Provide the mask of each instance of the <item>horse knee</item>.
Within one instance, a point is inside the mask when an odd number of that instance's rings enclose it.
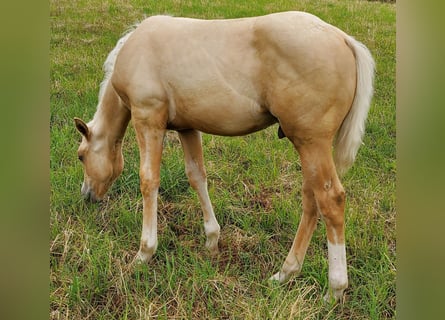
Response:
[[[143,196],[147,196],[158,190],[160,183],[160,179],[158,178],[147,178],[141,175],[140,184],[140,189]]]

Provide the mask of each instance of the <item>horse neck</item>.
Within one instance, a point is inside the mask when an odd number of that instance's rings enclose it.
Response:
[[[131,117],[130,111],[124,106],[122,101],[110,83],[108,83],[102,95],[96,112],[92,121],[94,125],[94,133],[105,138],[111,143],[114,143],[122,140]]]

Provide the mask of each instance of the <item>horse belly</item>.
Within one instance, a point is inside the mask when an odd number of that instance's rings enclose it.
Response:
[[[242,135],[263,129],[276,122],[276,118],[272,116],[261,97],[261,86],[258,76],[258,63],[251,53],[246,55],[250,57],[249,62],[241,63],[240,59],[232,58],[230,62],[221,62],[222,58],[217,62],[211,57],[190,58],[176,68],[172,68],[170,72],[165,71],[162,78],[169,102],[169,126],[179,128],[193,128],[206,133],[229,136]]]
[[[227,101],[215,99],[212,102],[205,98],[196,103],[184,105],[176,105],[174,116],[169,123],[169,128],[177,130],[186,129],[196,129],[206,133],[227,136],[236,136],[248,134],[265,128],[277,122],[277,120],[268,110],[257,103],[243,99]]]

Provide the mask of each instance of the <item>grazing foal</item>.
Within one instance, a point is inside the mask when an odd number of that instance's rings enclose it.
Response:
[[[325,299],[339,300],[348,284],[344,229],[345,193],[336,172],[343,173],[353,162],[362,139],[373,90],[374,62],[367,48],[337,28],[312,15],[301,12],[285,12],[265,16],[230,20],[202,20],[161,16],[149,17],[135,29],[121,38],[106,60],[104,67],[106,75],[100,90],[98,107],[93,119],[88,124],[75,117],[76,127],[83,136],[78,155],[84,166],[83,194],[92,200],[100,200],[123,169],[122,142],[128,123],[132,119],[140,151],[140,186],[143,199],[143,221],[140,248],[135,259],[146,262],[151,259],[157,248],[157,198],[160,181],[160,164],[165,130],[177,130],[185,153],[186,172],[192,187],[198,194],[204,215],[204,225],[207,238],[206,247],[213,253],[218,252],[219,225],[216,219],[208,193],[201,143],[201,132],[226,136],[245,135],[265,128],[275,123],[279,124],[278,137],[286,137],[293,143],[301,158],[303,181],[302,191],[303,214],[292,246],[281,270],[270,278],[282,282],[301,270],[305,254],[319,216],[323,218],[327,229],[329,273],[329,289]]]

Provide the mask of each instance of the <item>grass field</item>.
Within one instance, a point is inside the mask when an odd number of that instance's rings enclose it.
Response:
[[[50,0],[51,37],[50,50],[51,98],[51,129],[50,177],[51,185],[50,256],[50,319],[390,319],[395,318],[395,220],[395,133],[395,5],[383,2],[354,1],[247,1],[148,1]],[[375,98],[370,112],[365,139],[354,165],[342,180],[347,193],[346,218],[346,235],[349,283],[344,303],[334,306],[324,304],[322,298],[327,289],[327,245],[324,225],[320,223],[312,239],[301,275],[282,285],[271,285],[265,280],[279,269],[290,248],[301,214],[301,173],[298,156],[287,139],[277,140],[276,126],[250,136],[231,138],[204,135],[203,142],[210,194],[222,231],[220,243],[221,255],[211,258],[204,248],[205,238],[199,201],[189,186],[184,171],[183,156],[177,133],[168,133],[163,154],[159,203],[159,247],[154,259],[147,265],[132,268],[128,265],[139,248],[142,203],[138,176],[139,156],[133,129],[129,125],[124,144],[125,169],[108,194],[108,198],[101,204],[86,204],[79,194],[83,176],[76,152],[80,138],[73,125],[74,115],[90,121],[96,108],[99,85],[103,78],[102,65],[107,55],[125,30],[135,22],[155,13],[204,18],[228,18],[259,15],[286,10],[308,11],[337,26],[366,44],[374,55],[377,65]]]

